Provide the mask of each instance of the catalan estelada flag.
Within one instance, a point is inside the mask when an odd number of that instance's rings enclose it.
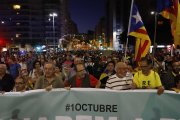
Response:
[[[135,57],[136,61],[138,61],[142,58],[140,57],[145,57],[149,50],[150,49],[151,41],[147,32],[143,23],[140,15],[136,5],[134,3],[132,9],[132,14],[130,16],[130,30],[129,35],[136,37],[135,53]]]
[[[177,47],[178,44],[180,47],[180,0],[175,3],[178,5],[177,10],[178,8],[177,13],[176,29],[175,32],[174,43]]]
[[[157,12],[163,16],[165,18],[170,20],[171,25],[171,29],[172,35],[174,38],[174,44],[177,45],[175,46],[180,45],[180,7],[179,0],[157,0]]]

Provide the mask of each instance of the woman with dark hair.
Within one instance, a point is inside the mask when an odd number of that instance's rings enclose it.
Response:
[[[41,65],[41,62],[39,61],[35,61],[33,67],[34,67],[33,70],[29,75],[29,78],[30,76],[33,80],[37,79],[41,76],[43,75],[43,69]],[[36,81],[34,81],[34,82],[35,82]]]
[[[109,77],[110,76],[115,74],[115,62],[111,61],[109,61],[106,65],[106,67],[104,71],[101,75],[99,80],[101,83],[100,88],[105,88],[105,87],[107,80]]]

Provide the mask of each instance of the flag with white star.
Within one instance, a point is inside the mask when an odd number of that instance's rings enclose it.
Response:
[[[139,28],[144,26],[143,21],[142,23],[142,19],[135,4],[133,6],[131,19],[131,23],[130,32],[134,31]]]
[[[132,15],[130,16],[131,20],[130,25],[130,30],[129,35],[133,36],[137,38],[136,40],[135,51],[135,55],[136,61],[138,61],[142,58],[140,57],[145,57],[149,50],[151,43],[151,41],[147,32],[145,28],[141,17],[138,10],[136,5],[134,4],[133,3],[132,11]]]

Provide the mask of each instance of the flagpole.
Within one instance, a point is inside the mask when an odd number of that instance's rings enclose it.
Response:
[[[153,47],[153,59],[155,58],[155,54],[156,46],[155,48],[156,44],[156,40],[157,28],[157,17],[158,13],[156,12],[154,13],[155,17],[154,20],[155,18],[155,23],[154,28],[155,26],[154,30],[154,34]],[[153,67],[154,65],[154,60],[153,61]]]
[[[128,26],[127,39],[125,47],[125,60],[127,56],[127,52],[128,42],[128,37],[130,30],[131,20],[132,16],[132,12],[134,0],[132,0],[131,5],[130,11],[129,22]]]

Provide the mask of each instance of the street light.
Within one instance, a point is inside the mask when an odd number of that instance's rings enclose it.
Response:
[[[54,22],[54,18],[57,17],[57,13],[50,13],[49,16],[53,18],[53,39],[54,49],[55,51],[55,29]]]
[[[155,11],[151,11],[151,15],[154,15],[154,34],[153,47],[153,58],[155,55],[156,47],[154,46],[157,46],[156,42],[157,28],[157,21],[158,13]],[[153,67],[154,65],[154,61],[152,61],[153,63]]]
[[[155,11],[151,11],[150,14],[153,15],[155,14]]]

